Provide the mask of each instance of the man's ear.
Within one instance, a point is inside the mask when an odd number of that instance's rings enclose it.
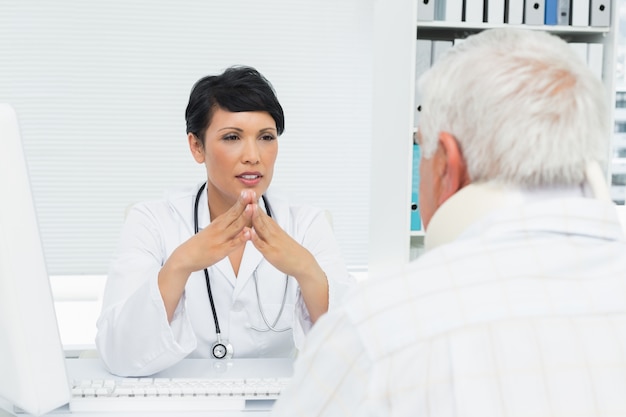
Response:
[[[192,133],[188,133],[188,139],[190,150],[194,159],[199,163],[204,163],[205,161],[204,151],[204,147],[200,140],[198,139],[196,135]]]
[[[441,132],[439,135],[439,149],[441,161],[443,163],[441,172],[441,192],[439,195],[440,205],[462,188],[469,184],[470,181],[462,151],[455,137],[451,134],[447,132]]]

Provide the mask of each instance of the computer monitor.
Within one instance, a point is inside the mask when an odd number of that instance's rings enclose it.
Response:
[[[13,414],[17,408],[36,416],[44,414],[69,402],[70,395],[63,350],[60,338],[49,279],[46,266],[30,184],[16,113],[10,105],[0,103],[0,406]]]

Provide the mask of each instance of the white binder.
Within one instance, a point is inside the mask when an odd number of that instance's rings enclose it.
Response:
[[[603,78],[602,74],[603,66],[603,53],[604,51],[603,44],[599,43],[589,43],[587,49],[587,63],[592,72],[601,80]]]
[[[418,0],[417,11],[417,21],[433,21],[435,17],[435,0]]]
[[[465,0],[465,17],[464,21],[471,23],[483,23],[483,18],[484,4],[483,0]]]
[[[571,21],[572,26],[581,26],[585,27],[589,26],[590,20],[589,21],[590,11],[590,0],[572,0],[571,7]]]
[[[425,39],[416,39],[415,82],[415,92],[414,115],[414,127],[418,126],[421,107],[421,95],[418,88],[418,82],[421,75],[429,69],[431,65],[432,49],[432,41]]]
[[[431,65],[438,61],[439,57],[440,57],[448,50],[453,47],[453,41],[439,40],[434,40],[432,46]]]
[[[504,23],[505,4],[505,0],[487,0],[487,22],[491,24],[495,24]]]
[[[463,0],[434,0],[437,1],[435,8],[435,20],[439,20],[453,23],[457,23],[462,22]]]
[[[590,26],[597,27],[606,27],[610,26],[610,0],[591,0],[590,21]]]
[[[571,0],[558,0],[558,8],[557,25],[571,25],[571,11],[570,13]]]
[[[506,23],[514,25],[521,25],[523,22],[524,4],[524,0],[508,0],[508,8],[507,12]]]
[[[574,51],[584,63],[587,63],[587,43],[572,42],[567,44],[574,50]]]
[[[525,2],[524,17],[524,23],[528,25],[544,25],[545,7],[545,0],[528,0]]]

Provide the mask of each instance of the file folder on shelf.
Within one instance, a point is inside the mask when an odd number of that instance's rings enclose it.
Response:
[[[420,178],[419,174],[420,150],[419,145],[415,144],[413,146],[412,175],[411,213],[410,222],[411,231],[416,231],[421,230],[421,218],[419,210],[419,182]]]
[[[545,0],[528,0],[525,2],[524,15],[524,23],[528,25],[543,25],[545,17]]]
[[[417,11],[417,21],[433,21],[435,16],[435,0],[418,0]],[[438,0],[441,1],[443,0]]]
[[[457,23],[462,22],[463,0],[436,0],[435,9],[435,20],[446,21],[446,22]]]
[[[439,59],[440,55],[441,56],[448,50],[453,47],[453,41],[435,40],[432,44],[431,66]]]
[[[483,0],[465,0],[465,12],[464,21],[471,23],[483,23],[483,17],[484,5]]]
[[[573,42],[568,43],[568,44],[580,58],[583,62],[587,63],[587,44],[585,43]]]
[[[573,42],[568,44],[576,53],[580,58],[597,77],[602,80],[602,76],[604,61],[603,53],[604,51],[604,45],[600,43],[577,43]]]
[[[597,77],[602,81],[603,63],[603,56],[604,48],[603,44],[599,43],[590,43],[587,47],[587,62],[588,66]]]
[[[606,27],[610,26],[610,0],[591,0],[590,21],[590,26],[597,27]]]
[[[505,5],[505,0],[487,0],[487,23],[493,24],[504,23]]]
[[[558,6],[557,25],[571,25],[571,20],[570,18],[571,14],[570,12],[571,0],[558,0]]]
[[[545,25],[570,25],[570,0],[545,0]]]
[[[589,26],[590,6],[590,0],[572,0],[571,5],[571,22],[572,26],[581,26],[585,27]]]
[[[544,21],[545,25],[558,25],[559,7],[560,0],[545,0],[545,16]]]
[[[506,23],[514,25],[520,25],[523,23],[524,7],[524,0],[508,0],[508,8],[507,12]]]
[[[421,95],[418,88],[418,82],[421,75],[429,69],[431,65],[432,49],[432,41],[425,39],[417,39],[416,43],[415,70],[415,100],[414,107],[415,105],[414,118],[414,127],[418,126],[421,107]]]

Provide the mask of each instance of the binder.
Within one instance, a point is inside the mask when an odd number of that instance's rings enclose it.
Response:
[[[413,147],[412,172],[411,199],[411,209],[410,226],[412,231],[421,230],[421,218],[419,208],[419,183],[420,179],[419,172],[419,164],[421,155],[419,144],[414,144]]]
[[[603,44],[599,43],[591,43],[587,45],[587,63],[592,72],[601,80],[603,78],[602,74],[603,66],[603,53],[604,51]]]
[[[572,0],[571,7],[571,22],[572,26],[581,26],[585,27],[589,26],[590,20],[589,21],[590,11],[590,0]]]
[[[465,12],[464,21],[471,23],[483,23],[483,17],[484,5],[483,0],[465,0]]]
[[[544,21],[545,25],[557,25],[558,21],[559,11],[559,0],[545,0],[545,14]]]
[[[416,43],[415,76],[415,92],[414,127],[418,126],[421,107],[421,95],[418,88],[418,82],[421,75],[429,69],[431,65],[432,53],[432,41],[425,39],[417,39]]]
[[[445,14],[447,5],[447,1],[445,0],[436,0],[434,8],[434,20],[441,21],[445,21]]]
[[[570,12],[571,0],[558,0],[558,10],[557,25],[571,25],[571,14]]]
[[[435,40],[432,44],[431,67],[438,59],[442,55],[453,46],[453,41]]]
[[[438,7],[439,11],[438,20],[442,20],[448,22],[457,23],[462,22],[463,0],[439,0],[436,7]]]
[[[528,0],[525,2],[524,15],[524,23],[528,25],[543,25],[545,17],[545,0]]]
[[[493,24],[504,23],[505,5],[505,0],[487,0],[487,23]]]
[[[509,24],[516,25],[521,25],[523,22],[524,4],[524,0],[508,0],[507,6],[508,4],[507,14],[505,22]]]
[[[568,44],[574,51],[584,63],[587,63],[587,44],[585,43],[581,43],[573,42]]]
[[[417,13],[417,21],[433,21],[435,16],[435,0],[418,0]]]
[[[610,0],[591,0],[590,21],[590,26],[595,27],[606,27],[610,26]]]

